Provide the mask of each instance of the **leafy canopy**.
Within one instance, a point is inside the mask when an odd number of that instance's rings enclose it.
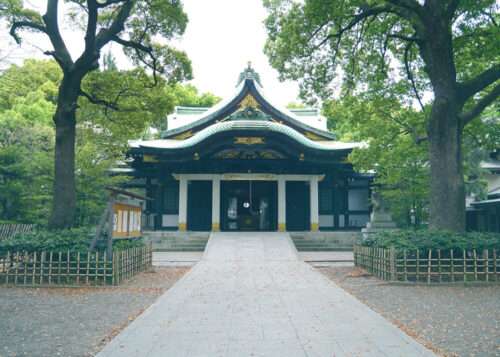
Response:
[[[394,85],[402,79],[414,81],[398,89],[400,101],[407,104],[414,103],[415,95],[421,100],[425,91],[433,91],[428,75],[429,69],[424,62],[421,41],[428,41],[420,37],[428,30],[423,28],[426,24],[421,19],[431,15],[425,13],[428,0],[425,5],[413,0],[372,1],[356,0],[311,0],[301,1],[279,0],[264,0],[269,13],[265,23],[269,35],[265,50],[273,67],[277,69],[283,79],[292,79],[300,81],[302,95],[310,99],[318,98],[329,99],[341,87],[344,93],[360,92],[368,90],[383,93],[391,92],[396,89]],[[457,80],[465,83],[490,68],[495,72],[499,71],[500,61],[500,24],[499,6],[495,0],[473,1],[442,1],[443,6],[449,4],[448,10],[452,25],[453,59],[456,70]],[[471,107],[479,98],[470,98],[465,107]]]
[[[104,187],[120,183],[127,178],[108,175],[108,170],[122,159],[128,140],[140,138],[149,133],[151,127],[165,126],[167,114],[172,112],[175,105],[195,105],[212,106],[219,98],[209,93],[200,94],[194,86],[170,85],[160,78],[156,87],[148,87],[153,78],[140,68],[128,71],[120,71],[107,65],[105,70],[92,72],[81,86],[106,101],[115,103],[123,110],[117,111],[91,102],[84,97],[80,97],[77,118],[76,163],[77,203],[76,221],[78,225],[94,223],[102,212],[107,197]],[[53,120],[57,99],[57,88],[62,78],[62,72],[54,61],[26,60],[22,66],[13,65],[0,75],[0,221],[36,223],[42,224],[46,221],[50,204],[53,178],[53,155],[55,128]]]
[[[78,68],[84,72],[97,68],[101,50],[110,43],[115,43],[121,46],[128,57],[138,66],[152,71],[155,81],[157,74],[161,74],[173,82],[191,78],[191,64],[186,54],[167,44],[171,40],[176,38],[184,33],[188,19],[179,0],[64,0],[64,8],[55,0],[46,0],[46,12],[42,14],[27,6],[23,0],[0,0],[0,15],[8,24],[11,35],[20,45],[23,31],[45,34],[49,39],[53,48],[44,53],[52,56],[67,74]],[[76,61],[69,52],[60,31],[62,27],[58,15],[61,6],[65,21],[72,24],[73,28],[85,34],[85,48]]]

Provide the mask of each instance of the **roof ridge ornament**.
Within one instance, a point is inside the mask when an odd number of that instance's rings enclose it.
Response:
[[[254,81],[258,83],[260,87],[263,87],[260,80],[260,76],[252,67],[251,61],[248,61],[247,68],[246,68],[240,73],[238,81],[236,87],[238,87],[243,81],[248,79]]]

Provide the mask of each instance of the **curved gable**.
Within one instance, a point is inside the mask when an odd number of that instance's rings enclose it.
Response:
[[[263,95],[257,74],[249,67],[240,77],[240,82],[238,86],[237,93],[230,99],[222,102],[210,109],[205,111],[200,111],[198,118],[194,121],[188,124],[166,131],[162,133],[162,139],[168,139],[183,140],[188,138],[211,125],[224,121],[231,120],[259,120],[276,122],[290,127],[313,141],[334,140],[335,135],[327,131],[318,129],[303,122],[292,112],[278,107],[270,103]]]

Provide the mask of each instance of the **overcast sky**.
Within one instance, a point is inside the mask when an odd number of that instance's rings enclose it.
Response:
[[[250,60],[254,68],[260,75],[263,86],[268,97],[280,105],[285,105],[290,102],[297,101],[298,87],[294,82],[279,82],[277,72],[271,68],[263,51],[266,38],[266,34],[263,22],[267,14],[260,0],[183,0],[185,10],[189,18],[189,22],[186,32],[177,44],[177,47],[186,51],[192,62],[194,79],[192,83],[202,91],[209,91],[224,98],[233,93],[239,74]],[[44,57],[35,47],[48,48],[47,44],[42,37],[30,35],[23,47],[15,51],[14,62],[20,62],[22,58],[33,57]],[[69,30],[69,23],[64,29],[63,35],[74,58],[81,52],[83,45],[83,35]],[[121,57],[119,47],[115,44],[112,48],[122,67],[126,66],[125,60]],[[45,1],[31,0],[29,4],[43,12]],[[0,41],[4,43],[8,40],[3,36]]]

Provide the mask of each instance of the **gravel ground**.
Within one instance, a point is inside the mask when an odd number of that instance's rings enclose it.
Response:
[[[12,288],[0,287],[0,357],[28,356],[33,357],[52,357],[56,356],[71,357],[93,356],[108,341],[151,304],[189,270],[188,268],[155,268],[155,271],[140,274],[119,287],[97,288]]]
[[[444,356],[500,356],[500,285],[480,286],[424,286],[392,285],[368,275],[364,271],[351,267],[320,267],[316,268],[323,273],[347,291],[397,325],[406,332],[427,346]]]

